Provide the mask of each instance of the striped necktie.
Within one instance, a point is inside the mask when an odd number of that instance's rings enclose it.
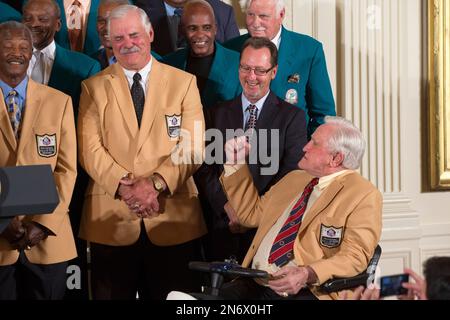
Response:
[[[288,217],[273,243],[269,257],[269,263],[274,264],[280,267],[289,262],[293,257],[293,246],[304,214],[307,207],[307,203],[315,185],[317,185],[319,178],[314,178],[306,186],[301,196],[292,209]]]
[[[15,136],[17,140],[19,139],[19,135],[21,116],[21,111],[19,105],[18,95],[17,91],[13,90],[9,92],[9,93],[6,100],[7,101],[7,105],[8,113],[13,131]]]
[[[82,33],[83,21],[83,14],[81,10],[82,5],[78,0],[74,0],[71,6],[70,5],[69,24],[67,25],[68,29],[68,33],[70,45],[71,50],[75,51],[82,52],[83,46],[83,37]]]

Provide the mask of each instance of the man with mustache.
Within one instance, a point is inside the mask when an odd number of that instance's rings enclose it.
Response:
[[[235,97],[241,92],[241,88],[238,78],[239,55],[234,51],[225,48],[215,40],[217,28],[213,9],[209,3],[203,0],[191,0],[185,6],[181,21],[184,34],[188,43],[188,47],[177,51],[164,57],[163,62],[195,75],[197,79],[197,83],[201,95],[203,108],[208,108],[218,103],[216,102],[229,100]]]
[[[114,54],[118,62],[108,67],[98,75],[83,82],[78,124],[79,160],[92,179],[86,194],[80,236],[91,243],[91,266],[92,292],[94,299],[135,299],[137,291],[141,299],[164,299],[169,291],[181,286],[189,291],[197,289],[200,275],[188,271],[188,261],[200,258],[200,237],[207,233],[192,175],[202,163],[204,123],[200,98],[194,76],[156,61],[150,53],[154,33],[146,13],[136,6],[122,5],[112,11],[109,18],[109,32]]]
[[[185,40],[180,31],[180,18],[182,14],[183,8],[188,1],[186,0],[136,0],[135,4],[146,12],[153,26],[155,33],[155,40],[153,44],[153,50],[162,56],[166,55],[186,46]],[[239,35],[239,30],[235,18],[233,8],[220,0],[206,0],[213,8],[217,24],[217,28],[215,37],[218,42],[222,43]]]
[[[52,214],[22,216],[14,218],[0,236],[0,300],[9,299],[62,299],[65,293],[68,261],[76,256],[76,250],[68,213],[68,208],[76,177],[76,139],[73,110],[70,97],[59,91],[35,82],[27,76],[27,68],[32,55],[32,36],[27,27],[20,23],[11,21],[0,24],[0,166],[13,166],[47,164],[51,166],[59,195],[60,203]]]
[[[277,96],[305,111],[309,138],[314,131],[323,121],[324,116],[336,114],[334,100],[326,65],[322,44],[313,38],[287,30],[282,25],[285,14],[284,0],[248,0],[246,14],[246,24],[248,33],[231,40],[224,44],[226,47],[240,52],[243,44],[248,37],[265,37],[269,39],[277,46],[279,53],[279,67],[277,75],[271,84],[271,88]]]

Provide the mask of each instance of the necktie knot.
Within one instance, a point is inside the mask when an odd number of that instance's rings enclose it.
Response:
[[[174,12],[174,16],[175,15],[179,17],[181,17],[183,13],[183,8],[175,8]]]
[[[141,73],[135,73],[133,76],[133,81],[135,82],[139,82],[142,78],[140,74]]]
[[[8,95],[12,100],[17,94],[17,91],[15,90],[11,90]]]

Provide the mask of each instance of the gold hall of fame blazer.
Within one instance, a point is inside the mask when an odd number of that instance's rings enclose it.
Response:
[[[300,227],[299,232],[294,244],[294,251],[295,263],[300,266],[308,265],[317,273],[319,285],[333,277],[349,277],[354,276],[366,269],[380,238],[382,223],[382,195],[371,183],[356,172],[352,172],[338,177],[326,188],[307,213]],[[237,172],[227,177],[222,176],[221,180],[225,191],[232,205],[237,211],[238,219],[242,225],[259,228],[243,262],[243,267],[248,267],[264,237],[277,220],[287,208],[303,191],[306,185],[313,177],[303,171],[297,170],[290,172],[260,198],[253,184],[252,179],[246,165]],[[337,299],[337,293],[329,295],[319,291],[316,286],[310,286],[311,291],[320,299]],[[332,229],[331,237],[326,233]]]
[[[85,199],[80,229],[80,237],[92,242],[117,246],[129,245],[136,242],[140,233],[140,220],[116,195],[120,180],[126,173],[132,173],[136,177],[147,177],[154,173],[160,174],[166,182],[170,192],[159,196],[161,214],[157,218],[143,219],[150,241],[156,245],[165,246],[180,244],[198,238],[207,232],[204,222],[197,191],[192,175],[201,164],[204,145],[204,121],[201,102],[196,83],[195,77],[185,72],[163,64],[153,59],[147,90],[143,115],[139,129],[128,83],[122,68],[119,64],[114,64],[95,76],[83,82],[78,123],[79,160],[91,178]],[[181,151],[183,155],[181,163],[171,156]]]
[[[18,144],[14,136],[5,104],[4,98],[0,89],[0,166],[12,166],[50,164],[52,169],[60,200],[59,204],[53,213],[49,214],[25,216],[21,219],[32,220],[51,230],[57,236],[50,236],[29,250],[24,251],[30,263],[43,264],[49,264],[67,261],[76,257],[76,250],[68,212],[68,206],[70,202],[77,173],[76,168],[77,158],[75,125],[71,98],[67,95],[50,87],[39,84],[29,78],[27,87],[25,111],[22,117],[20,138]],[[11,247],[5,239],[0,238],[0,265],[9,265],[15,263],[19,256],[19,252]]]

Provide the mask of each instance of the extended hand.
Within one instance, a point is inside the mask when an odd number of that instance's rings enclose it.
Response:
[[[404,283],[401,285],[408,290],[406,295],[397,296],[399,300],[415,300],[416,298],[419,300],[427,300],[426,293],[426,291],[425,280],[411,269],[405,267],[404,272],[410,275],[410,276],[414,281],[414,283],[410,282]]]
[[[305,286],[308,279],[308,272],[305,267],[285,266],[272,275],[276,280],[269,280],[268,284],[271,289],[281,296],[286,297],[289,295],[295,295]]]
[[[250,151],[250,145],[247,141],[246,136],[242,136],[240,137],[236,137],[227,141],[225,144],[226,164],[245,164],[245,160],[248,155]]]

